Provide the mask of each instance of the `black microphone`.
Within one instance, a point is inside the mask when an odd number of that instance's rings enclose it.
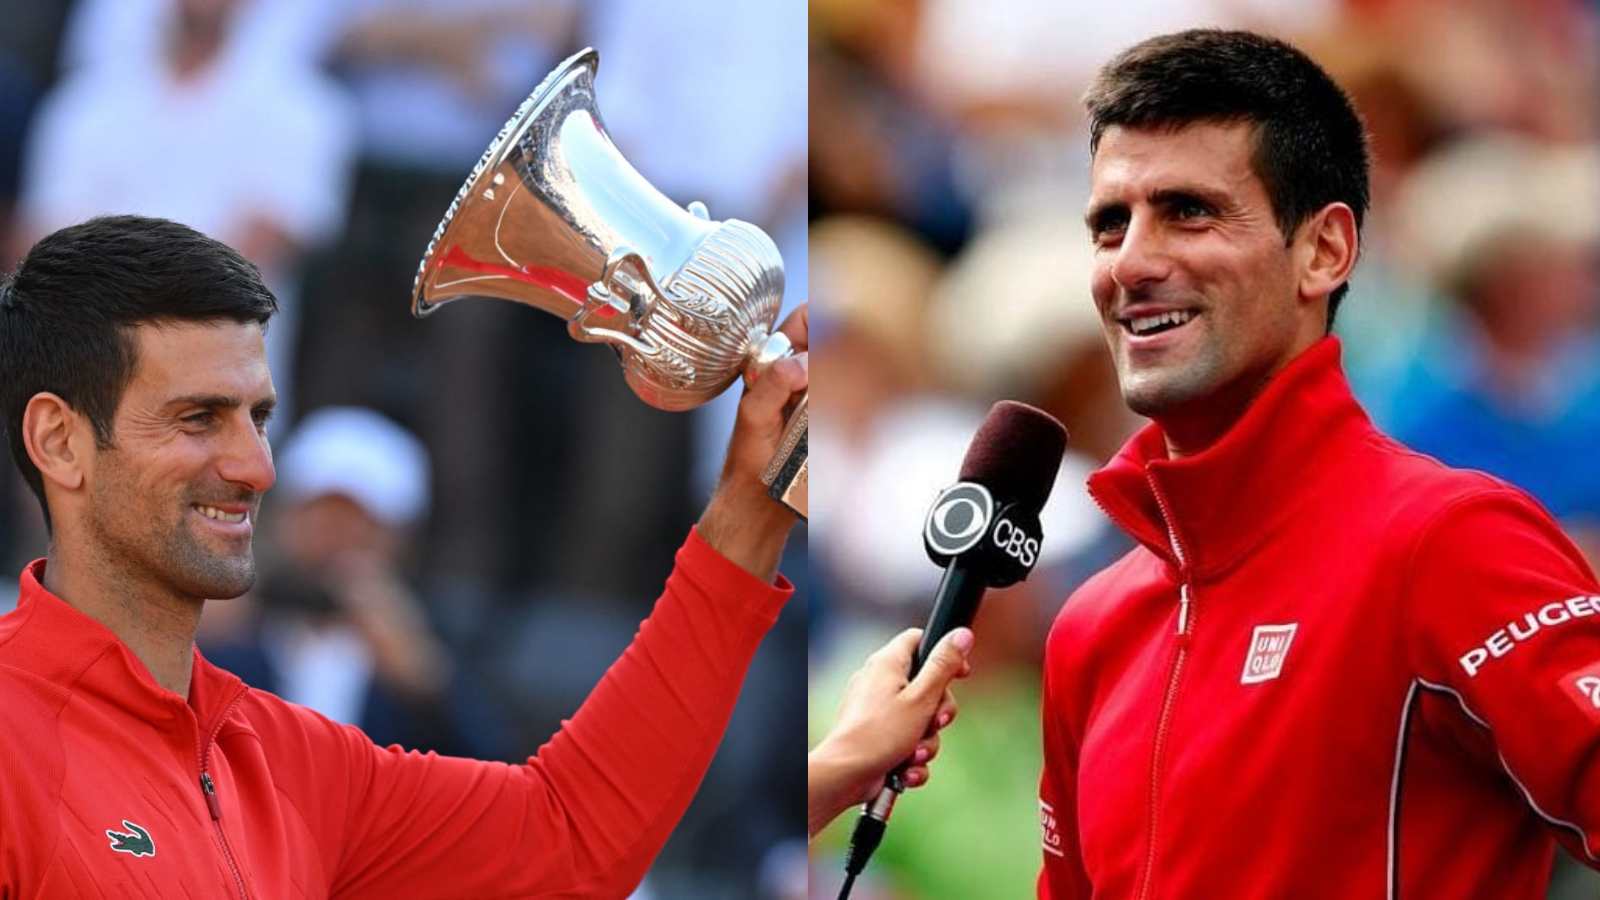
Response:
[[[1043,537],[1039,515],[1053,487],[1067,443],[1067,432],[1058,420],[1033,406],[1010,400],[995,403],[969,445],[957,483],[939,492],[924,524],[924,543],[931,560],[945,568],[927,624],[912,662],[909,677],[915,678],[938,641],[952,630],[971,625],[987,588],[1009,586],[1025,579],[1038,560]],[[864,808],[851,837],[840,900],[847,898],[855,880],[882,839],[896,799],[904,789],[905,763],[887,776],[885,787]]]

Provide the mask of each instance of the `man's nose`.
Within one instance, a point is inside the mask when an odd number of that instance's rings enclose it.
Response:
[[[257,428],[251,416],[244,416],[245,423],[232,429],[226,450],[219,462],[219,474],[225,480],[257,494],[265,493],[274,483],[276,476],[270,444],[264,431]]]
[[[1147,285],[1163,281],[1171,272],[1171,256],[1158,224],[1148,217],[1135,214],[1129,222],[1111,265],[1110,274],[1117,285],[1125,291],[1135,291]]]

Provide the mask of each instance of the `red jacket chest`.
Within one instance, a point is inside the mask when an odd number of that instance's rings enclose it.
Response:
[[[194,897],[298,898],[308,896],[301,884],[323,883],[308,875],[317,864],[305,851],[311,842],[286,839],[295,820],[271,784],[257,738],[238,724],[225,725],[216,739],[200,735],[180,707],[166,717],[158,710],[142,710],[142,717],[74,696],[52,716],[35,716],[20,708],[0,746],[4,772],[32,772],[32,777],[7,780],[0,810],[0,829],[7,833],[6,858],[0,861],[0,897],[172,898],[177,888]],[[36,684],[6,691],[10,698],[29,695],[50,704]],[[208,798],[201,781],[202,761],[214,793]]]
[[[1225,574],[1189,582],[1185,634],[1178,633],[1181,586],[1174,568],[1141,549],[1090,587],[1116,599],[1092,627],[1096,649],[1088,654],[1090,671],[1055,679],[1081,685],[1074,720],[1085,724],[1080,739],[1079,784],[1095,786],[1092,802],[1079,803],[1084,863],[1112,896],[1132,893],[1142,874],[1160,856],[1163,875],[1185,865],[1206,869],[1178,879],[1194,885],[1284,854],[1261,852],[1275,822],[1303,823],[1308,809],[1323,809],[1329,834],[1370,833],[1371,840],[1344,846],[1382,859],[1384,834],[1370,825],[1383,819],[1393,755],[1382,736],[1393,733],[1409,678],[1402,664],[1393,592],[1374,541],[1308,534],[1282,533]],[[1230,848],[1245,860],[1211,851],[1202,859],[1163,850],[1188,844]],[[1328,553],[1305,554],[1318,541]],[[1218,842],[1215,836],[1230,833],[1241,840]],[[1352,778],[1364,788],[1351,797]],[[1073,600],[1093,605],[1093,595]],[[1334,768],[1345,777],[1325,777]]]

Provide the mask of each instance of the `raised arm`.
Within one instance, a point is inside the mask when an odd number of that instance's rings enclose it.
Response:
[[[312,795],[292,798],[327,853],[332,895],[345,898],[499,896],[624,897],[636,887],[696,792],[729,720],[750,660],[793,589],[774,572],[795,515],[767,496],[758,478],[782,434],[784,409],[807,382],[804,355],[779,362],[745,392],[720,485],[699,525],[679,552],[675,569],[649,618],[570,721],[525,765],[515,766],[376,748],[358,731],[317,720],[292,725],[310,732],[305,752],[327,755],[328,782]],[[784,325],[798,349],[806,348],[803,311]]]

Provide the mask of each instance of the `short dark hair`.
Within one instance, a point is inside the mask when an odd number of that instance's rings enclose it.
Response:
[[[1150,38],[1120,53],[1102,68],[1083,98],[1090,118],[1090,150],[1094,154],[1106,129],[1112,126],[1177,129],[1198,122],[1248,122],[1256,126],[1256,146],[1252,161],[1253,171],[1264,182],[1279,227],[1286,240],[1310,216],[1332,202],[1344,202],[1353,211],[1358,234],[1369,204],[1369,152],[1365,129],[1349,97],[1326,72],[1301,51],[1281,40],[1245,31],[1196,29]],[[1348,287],[1348,282],[1335,289],[1329,298],[1328,327]]]
[[[231,248],[184,225],[163,219],[123,215],[101,217],[56,231],[37,242],[0,286],[0,406],[13,459],[44,510],[46,525],[51,526],[41,475],[27,455],[22,432],[23,413],[31,398],[41,392],[53,392],[91,421],[99,447],[111,447],[115,410],[137,367],[137,347],[131,328],[150,323],[225,321],[266,324],[277,307],[257,268]]]

